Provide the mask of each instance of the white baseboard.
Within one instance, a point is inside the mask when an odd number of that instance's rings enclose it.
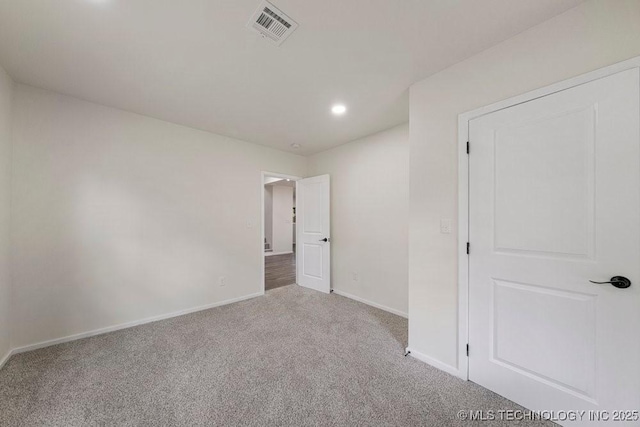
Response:
[[[3,356],[0,360],[0,369],[2,369],[9,359],[14,353],[12,350],[9,350],[6,355]]]
[[[291,254],[294,252],[292,251],[285,251],[283,252],[265,252],[264,256],[266,257],[269,256],[280,255]]]
[[[431,357],[417,351],[407,346],[406,351],[410,353],[409,355],[417,359],[434,367],[452,375],[460,378],[466,380],[461,373],[459,369],[450,365],[444,363]]]
[[[51,346],[94,336],[145,324],[176,317],[217,307],[234,303],[264,295],[263,291],[257,293],[192,308],[166,314],[155,316],[117,325],[72,335],[57,339],[49,340],[34,344],[28,345],[13,349],[6,358],[13,354],[21,353]],[[0,362],[0,367],[2,366],[2,362]]]
[[[351,294],[335,289],[332,291],[336,294],[371,306],[391,313],[408,319],[408,314],[392,308],[373,302]]]

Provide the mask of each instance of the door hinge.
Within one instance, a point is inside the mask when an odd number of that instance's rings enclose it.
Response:
[[[467,141],[466,146],[466,151],[468,155],[470,152],[470,143],[471,142]]]
[[[467,242],[466,251],[466,252],[469,256],[470,252],[470,244],[471,243]]]
[[[469,356],[469,344],[466,344],[466,355]]]

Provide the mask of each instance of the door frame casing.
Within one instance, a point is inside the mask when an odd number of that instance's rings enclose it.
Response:
[[[470,282],[469,265],[469,256],[467,252],[467,242],[469,242],[469,156],[473,154],[473,144],[470,145],[470,153],[467,155],[467,144],[469,140],[469,122],[473,119],[562,91],[631,69],[640,68],[640,57],[636,57],[597,70],[510,98],[458,115],[458,305],[457,376],[464,380],[469,380],[469,358],[467,354],[467,345],[469,341],[469,286]],[[471,242],[471,252],[473,252],[473,242]]]
[[[264,182],[266,177],[273,177],[285,179],[289,179],[293,181],[297,181],[304,178],[302,177],[274,172],[262,171],[261,174],[261,182],[260,184],[261,194],[260,198],[261,202],[261,273],[261,286],[262,295],[264,295],[266,291],[265,272],[265,254],[264,250],[265,230],[265,208],[264,204],[265,200],[264,193]],[[297,278],[297,271],[296,276]]]

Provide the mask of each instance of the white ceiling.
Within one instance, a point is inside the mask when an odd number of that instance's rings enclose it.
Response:
[[[244,27],[260,0],[5,0],[0,1],[0,63],[16,81],[145,115],[301,154],[317,152],[407,121],[409,85],[583,2],[579,0],[273,0],[274,4],[299,23],[299,28],[278,48]],[[350,108],[344,117],[333,117],[329,109],[334,102],[343,102]],[[289,146],[294,141],[302,146],[296,151]]]

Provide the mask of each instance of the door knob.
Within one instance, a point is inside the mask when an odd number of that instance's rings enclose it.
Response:
[[[330,240],[327,238],[322,238],[324,239],[321,239],[318,241],[327,242]]]
[[[610,281],[605,282],[601,282],[591,281],[589,282],[596,284],[610,284],[618,288],[622,289],[627,288],[631,286],[631,281],[625,277],[621,276],[615,276],[610,279]]]

